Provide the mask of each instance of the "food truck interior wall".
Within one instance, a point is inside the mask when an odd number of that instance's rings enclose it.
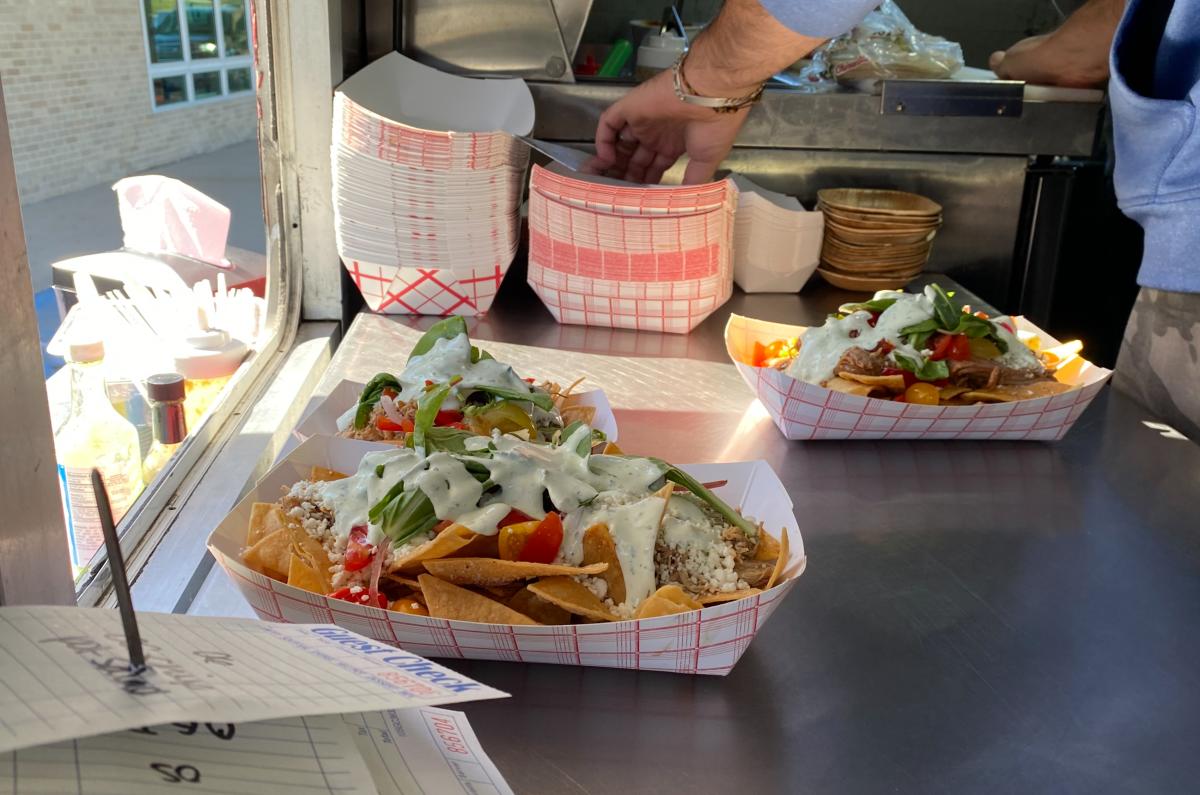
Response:
[[[1107,174],[1103,106],[1099,103],[1027,102],[1021,119],[883,116],[875,99],[842,95],[799,95],[781,90],[758,109],[726,164],[771,189],[797,195],[811,207],[818,189],[835,186],[891,187],[929,195],[944,205],[946,222],[935,243],[928,270],[949,274],[1005,311],[1024,314],[1057,335],[1082,337],[1097,363],[1114,363],[1124,322],[1136,290],[1134,279],[1140,252],[1140,230],[1116,211]],[[969,64],[986,64],[987,53],[1029,34],[1047,31],[1080,3],[1075,0],[1007,0],[964,4],[949,0],[910,0],[900,5],[920,29],[961,41]],[[404,19],[414,13],[414,3],[340,0],[341,59],[345,77],[393,49],[405,51]],[[610,99],[603,83],[531,81],[538,112],[537,136],[587,146],[595,116]],[[629,19],[661,16],[662,4],[647,0],[606,0],[594,3],[581,41],[606,41],[627,31]],[[363,306],[354,284],[342,273],[342,322],[348,322]],[[704,22],[720,4],[717,0],[685,3],[686,22]],[[451,72],[456,64],[423,53],[410,25],[408,51]],[[470,5],[479,0],[420,0],[420,9]],[[522,252],[509,279],[523,279]],[[496,63],[511,63],[500,47]],[[493,18],[503,10],[489,5]]]

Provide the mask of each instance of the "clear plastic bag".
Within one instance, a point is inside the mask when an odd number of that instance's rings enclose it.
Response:
[[[812,54],[811,62],[802,69],[801,75],[805,82],[812,84],[822,79],[849,82],[887,78],[948,78],[965,66],[960,44],[917,30],[893,0],[883,0],[879,7],[870,13],[850,32],[828,42]]]

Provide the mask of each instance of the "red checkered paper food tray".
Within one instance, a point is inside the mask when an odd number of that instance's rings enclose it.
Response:
[[[735,191],[728,181],[684,188],[615,187],[567,177],[534,167],[529,198],[529,284],[559,323],[687,334],[728,299],[732,291],[732,238]],[[574,202],[568,194],[577,191]]]
[[[446,269],[380,265],[356,260],[350,260],[343,263],[362,294],[367,305],[372,311],[387,314],[463,315],[471,316],[483,314],[490,308],[508,266],[508,262],[462,271]]]
[[[306,410],[303,417],[292,433],[301,441],[317,436],[336,436],[338,432],[337,420],[356,404],[366,384],[343,379],[325,398],[313,402]],[[608,441],[617,442],[619,437],[617,423],[609,401],[603,389],[576,391],[567,399],[567,405],[591,406],[595,408],[595,414],[590,424],[594,429],[604,432]],[[387,369],[388,363],[381,363],[382,368]]]
[[[704,482],[727,480],[717,493],[759,520],[773,533],[787,532],[791,549],[783,583],[758,595],[688,613],[634,621],[556,626],[506,626],[423,617],[352,604],[301,590],[249,570],[240,559],[253,503],[278,499],[281,489],[307,477],[312,465],[353,472],[362,456],[379,445],[337,438],[317,437],[303,443],[271,470],[210,535],[209,550],[261,619],[289,623],[334,623],[377,640],[426,656],[653,670],[690,674],[728,674],[761,628],[794,587],[806,563],[800,531],[787,492],[769,465],[762,461],[684,466],[685,470]]]
[[[754,343],[802,336],[808,328],[731,315],[725,330],[726,350],[748,386],[752,389],[785,437],[792,440],[857,439],[1023,440],[1061,440],[1101,389],[1112,372],[1080,358],[1066,364],[1061,372],[1077,389],[1047,398],[968,406],[925,406],[845,394],[794,379],[778,369],[750,365]],[[1022,317],[1014,317],[1018,330],[1038,335],[1044,348],[1059,345],[1059,341]]]

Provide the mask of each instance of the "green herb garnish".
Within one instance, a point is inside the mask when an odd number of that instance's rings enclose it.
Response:
[[[922,360],[916,357],[911,357],[897,351],[891,354],[899,367],[912,373],[921,381],[935,381],[949,378],[949,368],[947,362],[943,360]]]
[[[401,384],[395,376],[389,373],[381,372],[372,378],[366,385],[360,395],[354,419],[354,427],[360,430],[365,427],[374,407],[379,401],[385,388],[393,388],[399,393],[402,389]]]

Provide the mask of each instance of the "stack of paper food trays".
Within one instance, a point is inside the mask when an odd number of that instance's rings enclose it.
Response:
[[[687,333],[727,300],[732,292],[732,231],[737,192],[728,180],[693,186],[643,186],[569,172],[557,165],[547,169],[533,167],[529,198],[529,283],[559,323],[678,333]]]
[[[519,208],[529,149],[513,135],[529,134],[535,112],[529,91],[522,80],[477,80],[443,73],[393,52],[357,73],[338,88],[334,103],[332,158],[335,230],[339,254],[371,310],[390,313],[478,315],[488,310],[519,243]]]
[[[798,292],[817,269],[821,254],[824,217],[820,211],[808,212],[795,197],[764,189],[743,176],[737,174],[730,176],[739,192],[734,233],[734,280],[745,292]]]

